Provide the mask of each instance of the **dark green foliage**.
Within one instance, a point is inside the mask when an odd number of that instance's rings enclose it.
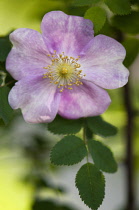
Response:
[[[51,182],[53,181],[50,181],[48,177],[40,173],[34,173],[34,172],[32,169],[31,172],[24,177],[23,181],[25,184],[29,184],[28,183],[33,185],[37,190],[41,190],[44,189],[42,190],[50,189],[57,193],[64,193],[65,191],[63,187],[59,186],[56,185]],[[45,164],[46,166],[46,161]]]
[[[100,116],[95,116],[97,117],[91,117],[87,118],[87,122],[88,126],[93,133],[103,137],[107,137],[115,135],[117,132],[117,128],[114,126],[110,124],[103,120]]]
[[[103,26],[106,20],[106,13],[104,9],[100,7],[96,6],[94,7],[92,7],[87,10],[84,16],[84,18],[89,19],[93,22],[94,26],[94,30],[96,34]]]
[[[55,202],[48,200],[36,199],[34,203],[33,202],[32,210],[74,210],[72,209],[71,208],[64,205],[60,205]]]
[[[0,77],[0,85],[2,85],[3,81],[2,77],[1,79]]]
[[[131,4],[134,4],[132,5],[137,4],[138,5],[139,4],[139,0],[130,0]]]
[[[139,32],[139,12],[132,12],[131,14],[124,16],[114,16],[112,20],[113,25],[117,28],[121,30],[122,32],[132,34],[138,34]]]
[[[95,4],[101,1],[102,0],[74,0],[73,5],[76,6],[85,6]]]
[[[70,15],[81,16],[81,17],[84,16],[85,13],[88,8],[88,6],[81,6],[83,7],[71,5],[69,8],[68,12]]]
[[[139,40],[135,38],[126,38],[123,43],[122,43],[126,50],[126,57],[124,61],[124,65],[127,67],[128,67],[133,63],[139,52]]]
[[[13,111],[8,102],[8,98],[9,90],[10,90],[9,88],[5,86],[6,87],[0,87],[0,116],[3,120],[5,123],[5,124],[9,124],[7,123],[11,120],[13,113]]]
[[[94,210],[98,209],[98,208],[101,204],[104,198],[105,194],[105,180],[103,175],[93,164],[89,163],[83,165],[77,173],[75,183],[76,181],[76,187],[78,188],[79,192],[81,198],[87,206]]]
[[[71,120],[60,117],[62,116],[57,115],[55,119],[50,123],[48,125],[48,130],[55,134],[74,134],[80,131],[80,130],[82,126],[82,119],[76,120]]]
[[[104,0],[104,1],[112,12],[116,14],[123,15],[129,14],[131,10],[130,3],[130,1],[128,0]]]
[[[106,146],[100,142],[98,141],[93,140],[89,140],[88,142],[89,150],[93,159],[94,162],[96,166],[97,167],[101,170],[105,172],[112,173],[116,172],[117,170],[117,164],[110,149]]]
[[[5,124],[3,120],[1,118],[0,120],[0,127],[5,127]]]
[[[87,155],[87,151],[84,143],[81,139],[75,136],[71,135],[65,137],[54,146],[52,150],[50,159],[52,160],[50,161],[56,165],[71,165],[75,164],[79,162]]]
[[[1,62],[0,60],[0,71],[6,71],[5,68],[5,62]]]
[[[97,34],[103,34],[107,36],[109,36],[113,38],[116,38],[115,28],[111,26],[109,22],[107,21],[109,20],[106,20],[104,26],[102,28]]]
[[[3,62],[5,61],[8,54],[11,48],[11,44],[9,40],[9,36],[4,36],[6,37],[0,37],[0,61]]]

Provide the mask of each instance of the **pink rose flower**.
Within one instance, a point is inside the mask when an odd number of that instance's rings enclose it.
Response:
[[[94,37],[92,22],[82,17],[67,15],[60,11],[54,11],[46,14],[43,18],[41,25],[42,34],[32,29],[22,28],[16,30],[10,34],[10,39],[13,45],[13,47],[7,58],[6,65],[8,72],[12,75],[14,79],[18,80],[10,92],[9,97],[9,102],[12,108],[15,109],[21,108],[25,121],[32,123],[51,122],[55,117],[57,113],[63,117],[71,119],[75,119],[83,117],[94,116],[102,114],[108,107],[111,101],[109,95],[104,89],[113,89],[121,87],[127,83],[129,74],[128,70],[124,67],[122,63],[125,57],[126,52],[123,46],[115,40],[104,35],[99,35]]]

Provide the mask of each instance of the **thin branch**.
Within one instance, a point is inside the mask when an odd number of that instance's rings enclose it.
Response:
[[[127,203],[126,210],[135,210],[135,197],[134,180],[134,166],[133,149],[133,133],[134,125],[133,121],[134,115],[134,111],[132,106],[131,97],[130,87],[130,83],[128,83],[124,88],[124,99],[125,107],[127,115],[127,123],[125,132],[126,138],[126,162],[125,162],[127,174]]]

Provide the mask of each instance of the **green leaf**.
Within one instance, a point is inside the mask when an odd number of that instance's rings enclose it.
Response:
[[[81,16],[81,17],[84,16],[85,13],[88,8],[88,6],[77,6],[71,5],[68,10],[68,12],[70,15]]]
[[[55,119],[50,123],[48,125],[48,130],[55,134],[74,134],[79,132],[82,126],[82,119],[74,120],[67,119],[60,117],[62,116],[57,115]]]
[[[112,18],[112,22],[114,26],[122,31],[122,32],[132,34],[138,34],[139,32],[139,12],[133,12],[129,15],[123,16],[115,16]]]
[[[11,44],[9,40],[9,37],[7,36],[5,37],[0,37],[0,61],[3,62],[5,61],[8,54],[11,48]]]
[[[65,137],[54,146],[51,152],[51,157],[50,155],[51,162],[55,164],[56,165],[71,165],[75,164],[79,162],[87,155],[87,151],[84,143],[81,139],[75,136],[71,135]]]
[[[101,1],[102,0],[74,0],[73,5],[76,6],[86,6],[95,4]]]
[[[8,102],[8,95],[10,90],[9,88],[5,86],[6,87],[0,87],[0,117],[4,120],[5,124],[9,124],[7,123],[11,120],[13,113],[13,111]]]
[[[133,63],[139,52],[139,40],[135,38],[126,38],[123,43],[122,43],[126,50],[126,57],[124,61],[124,65],[127,67],[128,67]]]
[[[104,1],[112,12],[116,14],[123,15],[129,14],[131,10],[130,3],[130,1],[128,0],[104,0]]]
[[[77,189],[78,187],[79,193],[81,198],[87,206],[94,210],[99,209],[97,208],[101,205],[105,195],[105,180],[103,175],[93,164],[89,163],[87,163],[81,167],[76,176],[76,181],[75,179],[76,185]]]
[[[116,172],[117,170],[117,164],[110,149],[106,146],[100,142],[98,141],[93,140],[89,140],[88,142],[89,150],[93,159],[94,162],[96,166],[97,167],[101,170],[105,172],[112,173]]]
[[[103,120],[100,116],[95,116],[97,117],[91,117],[87,118],[87,122],[90,129],[93,133],[103,137],[107,137],[115,135],[117,132],[117,128],[114,126]]]
[[[106,14],[105,10],[99,7],[95,6],[96,7],[92,7],[87,10],[84,16],[84,18],[89,19],[93,22],[94,26],[94,30],[96,34],[103,26],[106,20]]]

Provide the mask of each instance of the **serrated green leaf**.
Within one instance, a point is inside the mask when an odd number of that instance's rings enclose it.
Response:
[[[48,130],[55,134],[74,134],[79,132],[82,126],[82,119],[74,120],[67,119],[60,117],[62,116],[57,115],[55,119],[50,123],[48,125]]]
[[[106,20],[106,14],[105,10],[100,7],[96,6],[94,7],[92,7],[87,10],[84,16],[84,18],[89,19],[93,22],[94,26],[94,30],[96,34],[103,26]]]
[[[135,38],[126,38],[123,43],[122,43],[126,50],[126,57],[124,61],[124,65],[127,67],[128,67],[133,63],[139,52],[139,40]]]
[[[5,123],[5,124],[9,124],[7,123],[11,120],[13,113],[13,111],[8,102],[8,95],[10,90],[9,88],[5,86],[6,87],[0,87],[0,116],[3,120]]]
[[[51,162],[55,164],[56,165],[71,165],[75,164],[79,162],[87,155],[87,151],[84,143],[81,139],[75,136],[71,135],[65,137],[54,146],[53,148],[50,156]]]
[[[76,176],[76,181],[75,179],[76,185],[77,189],[78,187],[79,193],[79,194],[81,198],[87,206],[94,210],[97,210],[100,205],[101,205],[105,195],[105,180],[103,175],[93,164],[89,163],[87,163],[80,168]]]
[[[5,61],[8,54],[11,48],[11,44],[9,40],[9,37],[7,36],[5,37],[0,37],[0,61],[3,62]]]
[[[89,140],[88,143],[90,153],[96,166],[96,167],[105,172],[112,173],[116,172],[117,170],[117,164],[110,149],[102,143],[98,141],[93,140]]]
[[[101,1],[102,0],[74,0],[73,5],[76,6],[86,6],[95,4]]]
[[[100,116],[95,116],[97,117],[91,117],[87,118],[87,123],[90,129],[93,133],[103,137],[107,137],[115,135],[117,132],[117,128],[114,126],[103,120]]]
[[[129,14],[131,10],[130,3],[130,1],[128,0],[104,0],[104,1],[112,12],[116,14],[123,15]]]
[[[114,16],[112,19],[112,24],[117,28],[121,30],[122,32],[132,34],[138,34],[139,32],[139,12],[132,12],[131,14],[124,16]]]

